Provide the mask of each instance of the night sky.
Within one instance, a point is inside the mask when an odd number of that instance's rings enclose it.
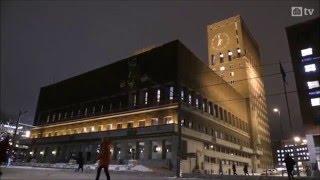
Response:
[[[136,51],[145,47],[159,45],[176,39],[180,40],[201,59],[207,63],[207,42],[206,25],[239,14],[241,15],[252,34],[259,44],[262,57],[262,64],[276,63],[282,61],[286,71],[291,71],[290,56],[285,31],[285,27],[319,16],[319,0],[279,1],[264,1],[256,2],[252,0],[246,1],[203,1],[171,2],[143,1],[131,2],[89,1],[69,1],[1,1],[1,92],[0,96],[1,106],[1,120],[8,119],[16,119],[19,109],[28,110],[27,114],[22,117],[22,122],[32,124],[40,87],[45,86],[111,63],[132,55]],[[281,109],[281,120],[286,128],[284,132],[288,132],[288,119],[285,102],[284,95],[267,96],[269,116],[273,138],[277,138],[280,134],[279,121],[276,115],[272,114],[272,108],[277,107]],[[289,93],[289,102],[296,131],[301,127],[301,117],[296,93]],[[264,77],[266,93],[271,94],[283,92],[280,76]],[[315,8],[313,16],[291,17],[291,6],[302,6],[306,8]],[[296,91],[293,73],[288,73],[288,91]],[[269,65],[264,68],[264,74],[279,73],[278,65]]]

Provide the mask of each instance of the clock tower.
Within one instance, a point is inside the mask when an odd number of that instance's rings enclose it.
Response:
[[[250,126],[251,140],[251,148],[255,151],[251,157],[254,170],[255,169],[263,168],[262,169],[270,168],[272,164],[272,154],[268,120],[267,117],[267,112],[266,97],[264,87],[264,83],[261,77],[262,69],[260,63],[261,61],[258,46],[239,15],[207,26],[208,40],[208,63],[210,68],[223,79],[239,93],[243,96],[242,101],[246,101],[248,105],[247,115],[248,119],[247,120]]]

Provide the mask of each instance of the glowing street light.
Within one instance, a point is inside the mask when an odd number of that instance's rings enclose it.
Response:
[[[297,136],[295,137],[294,138],[295,143],[296,142],[300,142],[301,140],[301,138]]]
[[[274,108],[273,111],[274,112],[279,112],[279,109],[278,108]]]

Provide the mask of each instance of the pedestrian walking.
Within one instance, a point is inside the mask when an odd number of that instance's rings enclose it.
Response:
[[[310,167],[307,165],[305,168],[305,172],[307,177],[310,177],[312,173]]]
[[[232,165],[233,175],[237,175],[236,170],[236,166],[234,162]]]
[[[289,154],[290,153],[286,153],[285,155],[285,159],[284,162],[285,162],[288,175],[289,180],[294,179],[293,172],[294,166],[296,163]]]
[[[77,159],[78,169],[77,167],[76,172],[80,171],[81,168],[81,172],[83,172],[84,158],[83,160],[82,152],[79,152],[78,155]]]
[[[100,152],[98,156],[99,164],[98,166],[96,180],[99,180],[100,174],[103,167],[105,174],[107,178],[107,180],[110,180],[109,169],[110,157],[111,153],[110,152],[111,144],[110,140],[104,138],[100,146]]]
[[[243,169],[244,173],[244,175],[249,175],[248,170],[248,166],[249,165],[245,164]]]

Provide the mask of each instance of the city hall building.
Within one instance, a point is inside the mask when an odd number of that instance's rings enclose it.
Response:
[[[187,48],[180,41],[176,40],[140,53],[114,63],[51,85],[41,88],[34,124],[37,128],[32,129],[30,142],[32,146],[30,154],[39,162],[68,162],[70,158],[82,152],[87,163],[96,163],[97,152],[102,138],[107,137],[112,140],[112,161],[116,163],[133,159],[138,163],[153,168],[168,169],[174,171],[178,169],[183,173],[198,172],[212,174],[217,174],[221,164],[226,175],[235,163],[240,173],[246,163],[250,170],[257,171],[271,167],[272,163],[271,147],[264,86],[261,76],[261,67],[255,68],[260,62],[258,47],[246,29],[239,15],[225,20],[208,26],[208,40],[209,66],[200,60]]]

